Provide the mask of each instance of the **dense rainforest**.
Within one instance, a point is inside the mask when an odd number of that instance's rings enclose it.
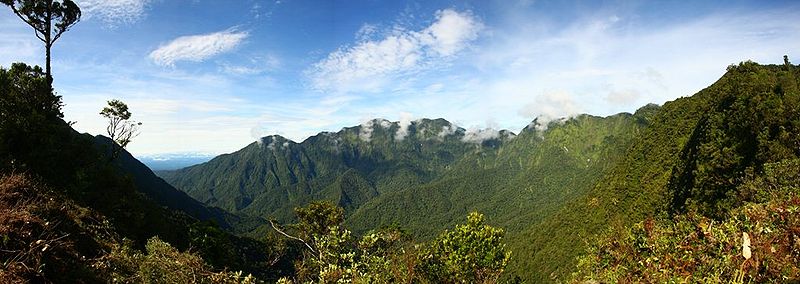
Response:
[[[695,95],[608,117],[584,115],[543,124],[535,120],[518,134],[507,131],[470,132],[443,119],[394,122],[378,119],[333,133],[322,133],[299,143],[277,136],[267,136],[241,150],[196,166],[155,174],[124,150],[115,155],[115,140],[78,133],[63,118],[61,101],[41,68],[18,63],[0,70],[0,281],[6,283],[44,282],[67,283],[158,283],[357,282],[366,283],[565,282],[591,280],[606,282],[788,282],[800,280],[800,196],[800,115],[799,68],[787,62],[783,65],[760,65],[749,61],[733,66],[715,83]]]

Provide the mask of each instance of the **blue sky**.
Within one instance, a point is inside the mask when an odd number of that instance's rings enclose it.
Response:
[[[56,43],[53,52],[55,87],[66,103],[65,114],[77,130],[102,135],[105,121],[97,114],[108,99],[121,99],[129,104],[137,121],[143,122],[141,133],[128,148],[136,155],[193,152],[220,154],[234,151],[265,135],[280,134],[298,142],[321,131],[334,131],[379,117],[395,121],[442,117],[469,129],[508,129],[516,133],[536,117],[546,120],[586,113],[597,115],[631,112],[648,103],[661,103],[697,92],[721,76],[727,65],[749,59],[763,63],[781,63],[784,53],[800,62],[800,5],[789,1],[567,1],[507,0],[454,1],[434,0],[412,1],[188,0],[76,0],[84,11],[84,19]],[[0,12],[0,65],[7,66],[16,61],[43,64],[43,49],[31,30],[6,8]]]

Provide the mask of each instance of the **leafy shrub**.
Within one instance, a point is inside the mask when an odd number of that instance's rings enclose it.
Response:
[[[504,230],[484,224],[484,215],[474,212],[469,214],[466,224],[456,226],[454,230],[446,231],[431,243],[430,247],[422,252],[420,264],[422,270],[426,273],[426,277],[432,282],[451,283],[496,283],[503,272],[511,257],[511,252],[506,250],[503,242]]]
[[[782,283],[800,281],[800,179],[800,160],[790,160],[765,165],[765,174],[741,184],[738,188],[759,188],[762,203],[749,203],[729,212],[729,218],[719,221],[692,212],[667,220],[649,219],[636,224],[628,230],[611,230],[600,241],[589,248],[587,255],[578,259],[578,272],[573,275],[573,281],[594,280],[611,283],[624,282],[646,282],[650,283],[685,282],[718,283],[722,282],[743,283]]]
[[[307,207],[296,209],[300,222],[294,228],[308,230],[297,234],[308,238],[293,237],[282,231],[279,232],[307,246],[302,258],[297,264],[298,273],[294,279],[282,278],[279,283],[308,282],[331,283],[490,283],[497,282],[510,258],[510,251],[506,250],[503,241],[504,230],[485,225],[483,215],[476,213],[470,213],[466,224],[459,225],[452,231],[447,231],[430,244],[413,244],[405,233],[397,229],[390,228],[369,232],[356,242],[349,231],[341,226],[343,210],[328,202],[315,202]],[[324,230],[322,224],[327,226]]]
[[[146,245],[146,253],[142,253],[132,248],[132,244],[129,241],[115,247],[111,254],[104,259],[101,266],[108,270],[113,283],[216,283],[247,284],[256,283],[256,279],[249,275],[243,277],[242,272],[215,272],[196,254],[189,252],[181,252],[168,244],[155,237],[149,240]]]

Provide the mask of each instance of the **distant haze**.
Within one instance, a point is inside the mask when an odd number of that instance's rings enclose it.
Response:
[[[137,156],[136,158],[149,167],[152,171],[174,170],[198,164],[206,162],[212,159],[215,155],[211,154],[195,153],[180,153],[176,154],[165,154],[157,155]]]

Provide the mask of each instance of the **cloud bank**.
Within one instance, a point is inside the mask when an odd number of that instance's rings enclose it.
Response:
[[[216,55],[230,51],[242,43],[248,36],[248,32],[241,32],[230,29],[229,30],[207,34],[186,36],[179,37],[161,46],[149,54],[149,58],[155,63],[162,66],[174,66],[176,62],[183,61],[201,62]]]
[[[435,16],[436,20],[429,26],[421,30],[415,31],[396,26],[391,33],[379,40],[367,40],[365,34],[375,34],[374,27],[367,28],[368,32],[358,31],[360,41],[353,46],[342,47],[331,53],[324,59],[316,63],[306,72],[309,76],[314,87],[320,90],[343,92],[379,88],[382,81],[388,77],[416,72],[449,58],[468,47],[470,42],[476,39],[483,26],[481,21],[468,12],[459,12],[449,9],[438,11]]]

